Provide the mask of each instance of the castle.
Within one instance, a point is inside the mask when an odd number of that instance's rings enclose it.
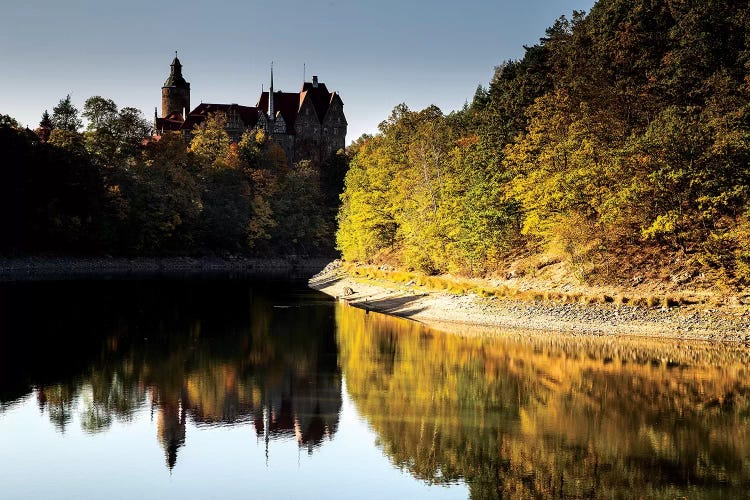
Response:
[[[301,90],[297,93],[274,91],[273,82],[273,68],[271,68],[271,84],[268,92],[262,92],[255,107],[232,104],[221,104],[201,103],[190,112],[190,85],[182,75],[182,65],[175,54],[170,73],[162,88],[162,116],[158,117],[155,108],[154,119],[155,134],[160,134],[166,131],[180,131],[187,135],[198,125],[205,121],[209,113],[222,112],[227,116],[226,130],[232,140],[237,142],[245,131],[262,129],[284,150],[291,164],[305,159],[320,163],[345,147],[347,123],[343,110],[343,103],[338,93],[329,91],[324,83],[318,81],[318,76],[312,76],[312,82],[304,82]]]

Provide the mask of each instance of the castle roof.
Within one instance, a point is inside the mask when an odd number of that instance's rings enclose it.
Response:
[[[300,105],[300,94],[283,92],[274,92],[274,112],[280,112],[286,124],[288,133],[293,134],[296,118]],[[269,93],[263,91],[256,106],[257,109],[267,114],[269,106]]]
[[[174,112],[163,118],[156,118],[155,123],[155,128],[159,131],[177,131],[183,128],[184,120],[182,114],[178,112]]]
[[[331,94],[324,83],[321,83],[316,86],[310,82],[305,82],[300,93],[300,106],[303,101],[305,95],[309,95],[311,99],[319,120],[323,120],[328,110],[331,99]]]
[[[274,92],[274,110],[281,113],[287,126],[288,133],[294,134],[294,125],[300,109],[306,97],[310,98],[318,118],[322,122],[336,93],[329,92],[325,84],[322,83],[315,85],[311,82],[304,82],[303,86],[299,93],[278,92]],[[263,92],[260,97],[256,106],[258,110],[268,113],[269,101],[269,92]]]
[[[182,74],[182,66],[176,55],[171,65],[171,69],[170,74],[165,83],[162,87],[170,87],[189,88],[189,84],[184,78]]]
[[[204,122],[210,113],[222,112],[228,114],[232,111],[236,111],[244,125],[251,128],[257,125],[259,108],[232,104],[202,103],[187,115],[186,119],[180,128],[190,130],[195,126]]]

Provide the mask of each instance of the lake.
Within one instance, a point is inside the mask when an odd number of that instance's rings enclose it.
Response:
[[[348,307],[308,288],[300,281],[193,278],[66,281],[0,284],[0,498],[281,498],[728,497],[744,496],[750,485],[750,382],[746,346],[636,339],[576,338],[558,334],[503,332],[488,338],[457,327],[458,334],[443,333],[414,322]]]

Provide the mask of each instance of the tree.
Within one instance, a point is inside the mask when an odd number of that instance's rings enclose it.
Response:
[[[140,111],[131,107],[126,107],[118,111],[117,105],[111,100],[96,95],[86,100],[83,116],[88,120],[87,130],[85,134],[87,147],[103,166],[113,166],[119,162],[135,157],[139,147],[144,138],[148,137],[152,127],[143,117]]]
[[[45,110],[40,121],[40,127],[43,127],[51,129],[53,125],[49,114],[47,110]]]
[[[310,161],[302,161],[290,170],[282,181],[279,191],[272,204],[275,218],[277,222],[274,234],[285,253],[302,254],[309,254],[329,246],[329,242],[331,230],[323,207],[323,195],[321,191],[320,176],[319,172]]]
[[[53,110],[51,121],[54,128],[71,132],[76,132],[81,128],[83,124],[79,117],[79,111],[72,103],[69,93],[65,98],[60,100],[58,104]]]
[[[196,250],[195,243],[198,238],[198,222],[203,203],[196,178],[191,174],[193,157],[187,152],[185,143],[179,133],[164,134],[160,140],[149,143],[134,166],[120,175],[118,191],[122,191],[126,202],[126,219],[121,227],[120,244],[140,254],[160,254],[176,252],[184,253]]]
[[[94,96],[89,98],[85,101],[82,116],[88,120],[87,131],[112,130],[114,122],[117,117],[117,105],[110,99],[106,99],[100,96]]]
[[[16,129],[20,129],[19,123],[12,117],[8,115],[0,114],[0,127],[6,127]]]
[[[225,112],[210,113],[205,121],[196,127],[193,132],[193,138],[190,144],[190,151],[194,153],[204,167],[213,165],[216,160],[226,157],[229,151],[231,140],[226,131],[226,124],[227,120]]]

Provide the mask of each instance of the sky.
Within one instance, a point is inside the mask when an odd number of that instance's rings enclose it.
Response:
[[[120,107],[131,106],[142,110],[149,119],[160,104],[161,90],[176,50],[183,65],[183,74],[191,86],[191,107],[203,102],[255,105],[263,85],[268,86],[270,61],[274,62],[274,89],[296,93],[302,85],[304,64],[308,82],[314,74],[330,89],[340,92],[349,125],[347,143],[366,133],[373,133],[394,107],[403,102],[416,111],[434,103],[446,113],[462,107],[480,84],[487,85],[497,64],[523,56],[523,45],[534,45],[558,16],[577,10],[589,11],[595,0],[353,0],[287,1],[223,0],[127,0],[2,0],[0,11],[0,114],[9,114],[23,124],[35,129],[45,108],[50,111],[68,93],[79,110],[87,98],[97,94],[114,100]]]

